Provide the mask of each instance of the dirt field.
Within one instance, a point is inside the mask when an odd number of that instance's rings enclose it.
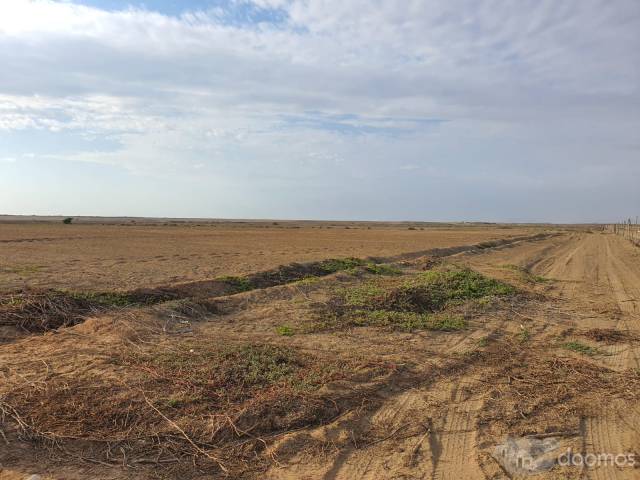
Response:
[[[540,231],[540,227],[455,227],[378,224],[287,222],[246,223],[182,224],[177,223],[138,225],[127,223],[102,225],[91,223],[64,225],[60,223],[0,223],[0,291],[28,286],[93,290],[123,290],[230,275],[242,275],[294,262],[304,262],[334,257],[348,257],[385,256],[434,248],[470,244]]]
[[[171,282],[172,275],[191,284],[106,296],[43,292],[6,295],[0,302],[0,321],[8,332],[0,346],[0,478],[14,480],[37,474],[43,479],[245,478],[250,479],[505,479],[509,478],[630,479],[640,478],[640,250],[616,235],[584,230],[562,231],[437,228],[420,231],[386,227],[377,230],[265,229],[267,240],[245,239],[256,227],[225,230],[229,251],[235,237],[242,254],[206,276],[182,266],[160,274],[137,270],[131,287],[150,287]],[[139,243],[136,258],[163,235],[188,252],[183,240],[193,234],[194,251],[224,250],[212,242],[218,227],[207,226],[172,235],[157,227],[125,227]],[[92,226],[87,229],[111,247],[109,255],[77,251],[78,259],[94,258],[94,274],[128,249],[117,245],[117,227]],[[61,261],[62,279],[56,286],[82,288],[81,268]],[[281,252],[281,258],[242,259],[250,244]],[[113,268],[95,290],[109,289],[127,276]],[[21,253],[21,261],[41,261],[36,251],[45,243],[34,242]],[[379,256],[387,259],[319,261],[341,256]],[[277,264],[305,260],[318,262],[276,269]],[[33,273],[32,285],[47,285],[47,277]],[[172,248],[156,246],[153,255],[168,255]],[[5,256],[7,248],[22,249],[17,242],[1,244]],[[28,235],[3,232],[5,241]],[[8,286],[20,286],[19,281],[5,277]],[[210,279],[230,272],[237,276]]]

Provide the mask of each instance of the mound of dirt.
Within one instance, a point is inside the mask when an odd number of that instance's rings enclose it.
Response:
[[[132,465],[153,457],[157,463],[196,464],[220,471],[242,471],[244,460],[256,458],[266,445],[263,438],[330,419],[341,411],[339,403],[352,400],[328,388],[333,381],[347,381],[354,376],[384,379],[390,370],[336,359],[321,358],[294,348],[261,343],[241,343],[229,345],[208,338],[122,351],[113,357],[110,370],[97,377],[76,377],[72,379],[58,376],[37,384],[22,384],[0,393],[0,412],[5,418],[4,423],[23,440],[42,442],[99,462],[122,462],[122,456]],[[349,396],[357,395],[353,389]]]

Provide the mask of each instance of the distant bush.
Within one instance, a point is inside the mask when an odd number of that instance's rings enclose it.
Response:
[[[73,220],[73,218],[72,217],[68,217],[63,220],[64,225],[65,224],[71,224]]]

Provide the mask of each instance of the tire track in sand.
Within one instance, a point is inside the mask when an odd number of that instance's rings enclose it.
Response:
[[[575,248],[557,258],[546,272],[565,282],[560,287],[560,296],[579,305],[591,305],[593,296],[604,294],[605,300],[617,306],[620,314],[615,318],[600,317],[591,326],[602,328],[612,328],[634,334],[639,332],[638,301],[640,297],[640,279],[632,268],[637,262],[629,253],[629,247],[622,239],[603,234],[582,236]],[[635,451],[640,443],[640,431],[639,408],[634,411],[627,411],[623,417],[604,410],[597,416],[584,418],[582,430],[585,454],[623,454]],[[605,348],[608,354],[600,360],[607,367],[618,371],[640,366],[634,344],[625,342]],[[637,469],[627,467],[622,469],[605,462],[603,464],[585,468],[583,474],[585,478],[597,480],[629,480],[637,478]]]

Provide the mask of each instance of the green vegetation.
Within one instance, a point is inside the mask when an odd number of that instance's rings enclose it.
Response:
[[[422,273],[402,282],[391,280],[376,279],[338,291],[337,296],[323,307],[313,326],[316,330],[333,329],[350,326],[377,326],[410,331],[420,329],[446,331],[456,331],[466,328],[467,324],[463,318],[457,315],[450,315],[443,312],[448,306],[467,300],[480,300],[495,296],[506,295],[516,292],[512,286],[484,276],[469,269],[451,266]]]
[[[385,294],[386,290],[381,286],[374,282],[367,282],[363,284],[343,290],[341,294],[346,304],[351,307],[364,307],[368,306],[377,298]]]
[[[479,273],[469,269],[456,267],[442,269],[431,270],[421,274],[413,283],[405,286],[406,289],[419,289],[427,293],[433,309],[438,310],[444,308],[448,303],[473,299],[482,299],[493,296],[503,296],[515,293],[515,288],[505,283],[486,277]]]
[[[293,329],[289,326],[285,325],[281,325],[276,327],[276,331],[278,335],[285,336],[291,336],[295,335]]]
[[[384,264],[380,264],[370,263],[365,266],[365,271],[372,274],[379,275],[385,275],[389,276],[394,275],[399,275],[403,272],[399,268],[392,265]]]
[[[252,283],[248,278],[239,276],[224,276],[216,279],[233,288],[234,292],[238,293],[248,291],[254,289]]]
[[[443,331],[448,332],[462,330],[467,327],[467,323],[462,317],[442,314],[434,314],[378,310],[369,311],[363,310],[351,312],[348,323],[357,326],[367,326],[388,327],[395,330],[411,331],[416,330],[422,330]]]
[[[129,294],[116,292],[86,292],[66,291],[61,293],[63,293],[76,300],[85,301],[109,307],[124,307],[133,305],[139,302],[134,301]]]
[[[19,265],[17,266],[0,268],[0,273],[8,273],[22,275],[27,275],[39,272],[43,267],[39,265]]]
[[[334,273],[339,271],[350,270],[364,265],[366,263],[362,260],[357,258],[351,257],[352,258],[336,259],[330,259],[319,262],[319,267],[323,273],[327,274]]]
[[[593,347],[574,341],[570,341],[562,345],[565,349],[579,353],[585,355],[592,356],[598,354],[599,350]]]
[[[188,342],[180,345],[175,350],[165,350],[135,355],[127,360],[134,364],[143,364],[155,371],[159,378],[163,378],[168,382],[165,399],[166,405],[176,408],[197,403],[244,401],[263,389],[280,388],[290,392],[291,390],[299,392],[317,389],[321,384],[344,375],[342,363],[320,362],[291,348],[266,344],[214,345],[208,343]]]
[[[281,380],[293,374],[301,365],[293,351],[287,348],[269,345],[254,345],[226,346],[213,349],[209,345],[183,344],[177,350],[156,352],[154,356],[147,357],[145,363],[149,363],[187,382],[222,388],[229,385],[254,386],[265,386]]]
[[[73,222],[73,218],[72,217],[68,217],[62,220],[63,224],[67,224],[67,225],[72,223]]]
[[[315,276],[311,275],[308,275],[303,278],[302,279],[297,281],[296,284],[301,285],[312,285],[316,283],[320,280],[320,277]]]
[[[521,331],[517,334],[518,339],[521,343],[525,343],[529,340],[531,335],[529,330],[526,328],[521,328]]]

